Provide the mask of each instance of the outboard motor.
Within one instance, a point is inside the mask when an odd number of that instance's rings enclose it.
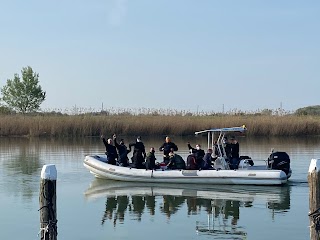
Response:
[[[268,167],[272,169],[281,170],[285,172],[288,176],[288,174],[290,170],[290,160],[289,155],[285,152],[272,152],[269,157],[268,160]]]

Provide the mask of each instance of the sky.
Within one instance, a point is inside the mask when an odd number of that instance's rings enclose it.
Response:
[[[44,111],[77,108],[98,110],[112,108],[136,109],[140,108],[171,109],[194,111],[256,111],[260,109],[276,109],[281,107],[285,110],[292,111],[305,106],[320,105],[319,91],[320,87],[320,1],[282,0],[115,0],[57,0],[53,1],[39,0],[0,0],[0,88],[6,84],[7,79],[12,79],[15,73],[20,74],[23,67],[30,66],[39,76],[39,82],[47,96],[41,107]]]

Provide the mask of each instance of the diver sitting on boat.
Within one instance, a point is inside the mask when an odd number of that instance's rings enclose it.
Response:
[[[195,153],[192,152],[192,150],[190,150],[190,154],[188,155],[187,160],[186,169],[189,170],[197,170],[198,168],[196,160],[196,156]]]
[[[212,149],[208,149],[206,154],[205,154],[203,158],[202,169],[205,170],[214,169],[212,165],[213,165],[215,159],[212,157],[213,151]]]
[[[155,151],[154,147],[151,147],[149,152],[146,157],[146,161],[145,166],[146,164],[146,169],[153,170],[157,168],[155,161],[156,161],[155,152]]]
[[[170,169],[186,169],[186,165],[184,160],[183,159],[180,155],[173,153],[175,152],[170,152],[169,155],[169,163],[167,164],[167,168]]]
[[[201,150],[201,145],[199,144],[196,145],[196,148],[191,147],[190,142],[188,142],[188,146],[189,150],[191,150],[195,155],[196,161],[198,168],[201,168],[203,164],[202,165],[203,159],[204,155],[205,157],[205,152],[202,148]]]

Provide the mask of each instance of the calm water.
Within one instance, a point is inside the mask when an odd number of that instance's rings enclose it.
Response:
[[[320,138],[286,139],[239,138],[240,153],[262,161],[268,157],[271,148],[285,151],[290,155],[293,174],[289,184],[279,187],[229,186],[167,185],[125,183],[110,181],[98,181],[83,167],[82,163],[85,154],[104,153],[104,147],[100,139],[86,139],[67,141],[29,139],[19,138],[0,138],[0,239],[38,239],[39,225],[39,196],[40,172],[44,164],[55,164],[58,172],[57,189],[58,229],[58,239],[144,239],[148,238],[159,239],[309,239],[308,194],[307,173],[311,158],[320,158]],[[172,138],[179,147],[181,156],[185,157],[187,153],[186,142],[206,144],[206,138]],[[152,146],[159,147],[163,140],[161,136],[157,139],[143,139],[147,148]],[[157,151],[157,158],[161,160],[161,154]]]

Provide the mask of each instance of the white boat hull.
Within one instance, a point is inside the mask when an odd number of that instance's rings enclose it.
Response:
[[[282,170],[254,169],[246,168],[235,170],[166,170],[164,171],[160,170],[152,171],[154,170],[137,169],[112,165],[105,162],[105,157],[96,155],[91,156],[86,156],[84,160],[84,166],[93,174],[98,178],[110,179],[119,181],[138,182],[165,183],[181,183],[204,184],[219,185],[223,184],[238,185],[281,185],[287,182],[287,176]]]

